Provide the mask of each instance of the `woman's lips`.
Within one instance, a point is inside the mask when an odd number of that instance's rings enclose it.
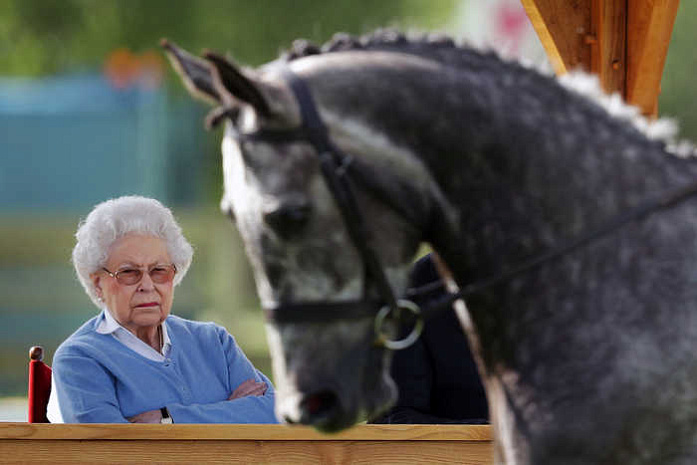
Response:
[[[154,307],[159,305],[159,303],[157,302],[147,302],[149,303],[145,303],[137,305],[136,307]]]

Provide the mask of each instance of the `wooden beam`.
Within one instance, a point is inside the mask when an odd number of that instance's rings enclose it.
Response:
[[[598,75],[602,88],[609,93],[618,92],[624,96],[626,80],[626,48],[627,0],[521,0],[557,74],[562,74],[575,69],[581,69]]]
[[[597,75],[604,91],[608,93],[619,93],[627,102],[640,108],[643,114],[653,116],[657,115],[657,105],[660,83],[673,27],[680,0],[521,0],[557,74],[562,74],[574,69],[583,69]]]
[[[660,84],[672,32],[680,0],[628,0],[626,94],[626,98],[628,102],[639,107],[645,115],[657,116],[658,97],[660,90]]]
[[[399,425],[361,424],[336,434],[322,434],[308,426],[267,425],[263,424],[175,424],[162,426],[158,424],[48,424],[16,422],[0,422],[0,441],[7,439],[30,440],[54,440],[71,439],[83,441],[101,439],[130,441],[139,439],[156,440],[198,440],[202,441],[223,440],[254,440],[283,441],[287,440],[308,441],[332,441],[337,440],[360,441],[459,441],[492,442],[492,433],[490,425],[435,425],[403,424]]]
[[[369,464],[375,463],[388,464],[417,463],[487,465],[493,463],[493,450],[490,427],[486,425],[359,425],[338,434],[323,435],[307,427],[291,427],[283,425],[187,425],[183,424],[161,425],[132,424],[48,424],[0,423],[0,461],[15,463],[50,464],[61,463],[111,463],[130,464],[155,463],[306,464],[346,463]]]
[[[590,50],[586,42],[591,36],[591,0],[520,0],[537,33],[557,74],[563,74],[578,69],[589,71],[591,62]]]
[[[609,94],[618,93],[624,97],[626,85],[626,49],[627,5],[626,0],[592,0],[591,5],[592,39],[591,46],[591,72],[597,75],[603,90]]]

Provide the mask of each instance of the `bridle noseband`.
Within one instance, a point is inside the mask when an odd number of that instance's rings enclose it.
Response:
[[[317,301],[309,303],[282,304],[264,309],[267,321],[278,323],[289,323],[328,322],[345,319],[375,318],[376,344],[392,350],[399,350],[407,347],[417,340],[423,328],[424,321],[439,311],[451,308],[455,301],[505,282],[576,250],[632,221],[639,220],[655,211],[672,207],[697,193],[697,182],[687,185],[657,199],[650,200],[579,237],[575,238],[515,266],[501,270],[498,274],[469,284],[456,293],[444,293],[443,297],[422,309],[411,300],[397,299],[377,255],[372,246],[364,219],[357,206],[348,173],[353,159],[332,143],[305,82],[288,68],[284,68],[281,73],[293,92],[301,111],[302,125],[296,128],[276,130],[262,129],[252,133],[233,135],[238,141],[285,142],[303,141],[312,145],[316,150],[324,179],[337,204],[352,241],[359,253],[364,264],[364,296],[362,300],[346,301]],[[415,317],[412,332],[402,340],[391,340],[383,331],[383,322],[389,318],[399,321],[410,314]],[[443,287],[442,283],[438,282],[408,291],[407,297],[418,297]],[[367,295],[369,281],[376,287],[381,300],[368,300]]]

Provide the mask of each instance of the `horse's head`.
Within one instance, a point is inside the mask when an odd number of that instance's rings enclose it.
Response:
[[[224,179],[222,209],[234,219],[243,238],[255,275],[258,293],[271,321],[267,326],[277,392],[277,415],[286,422],[310,424],[327,431],[340,429],[383,411],[395,399],[396,390],[389,376],[389,351],[377,341],[374,302],[380,299],[378,278],[364,259],[321,169],[318,148],[292,132],[307,122],[296,97],[281,70],[287,66],[308,86],[333,144],[352,156],[350,182],[357,208],[365,222],[363,235],[376,255],[389,285],[397,295],[404,291],[409,265],[423,234],[422,226],[432,220],[430,183],[427,170],[415,156],[402,154],[402,150],[369,126],[363,117],[368,114],[369,88],[358,77],[362,56],[307,57],[287,63],[275,62],[256,70],[240,69],[225,58],[209,53],[201,60],[170,44],[163,44],[189,90],[217,105],[208,120],[209,124],[226,123],[222,146]],[[377,331],[395,332],[388,324]],[[351,316],[342,312],[350,306]]]

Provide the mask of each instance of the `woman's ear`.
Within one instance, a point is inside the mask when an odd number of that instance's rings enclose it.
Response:
[[[101,275],[98,273],[94,273],[90,275],[90,278],[94,287],[95,291],[96,294],[99,299],[103,298],[102,294],[101,281]]]

